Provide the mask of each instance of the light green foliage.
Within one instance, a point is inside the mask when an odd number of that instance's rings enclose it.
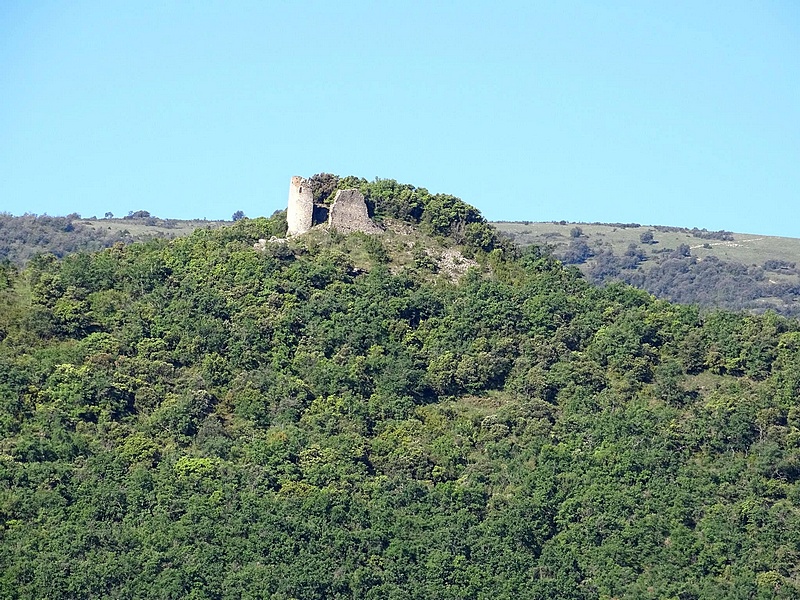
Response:
[[[361,187],[379,218],[417,225],[410,248],[398,234],[334,236],[319,232],[257,252],[252,243],[285,232],[285,219],[242,219],[226,229],[202,230],[169,244],[159,240],[56,260],[36,258],[22,271],[4,266],[0,279],[0,597],[250,598],[792,598],[800,595],[800,325],[772,314],[748,316],[673,306],[622,284],[598,289],[536,247],[522,253],[497,239],[475,210],[454,198],[390,181],[347,179],[337,185]],[[459,279],[438,271],[426,249],[472,251],[477,265]]]

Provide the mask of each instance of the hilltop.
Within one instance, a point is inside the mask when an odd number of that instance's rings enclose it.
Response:
[[[619,280],[647,291],[660,298],[710,309],[721,308],[759,313],[770,310],[786,316],[800,317],[800,240],[693,228],[618,223],[613,224],[552,222],[495,222],[490,225],[522,247],[536,245],[568,265],[575,265],[592,282],[602,286]],[[78,251],[94,251],[121,243],[182,237],[196,230],[230,226],[234,221],[160,219],[146,211],[136,211],[123,218],[82,218],[76,214],[60,217],[28,215],[17,217],[0,213],[0,257],[20,266],[38,254],[49,253],[59,257]],[[364,180],[320,174],[313,177],[317,201],[329,204],[338,181],[350,181],[349,185],[366,185]],[[236,218],[246,218],[237,212]]]
[[[456,198],[388,180],[335,179],[331,188],[359,189],[383,233],[371,235],[320,227],[290,238],[284,213],[194,232],[176,240],[156,239],[85,253],[33,258],[25,267],[0,266],[0,546],[0,596],[18,598],[570,598],[796,598],[800,593],[800,322],[772,314],[744,315],[671,304],[621,283],[598,287],[535,246],[523,251],[497,235],[476,209]]]

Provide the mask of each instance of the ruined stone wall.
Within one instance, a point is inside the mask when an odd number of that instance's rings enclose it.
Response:
[[[370,219],[363,194],[356,189],[338,190],[329,211],[328,222],[329,227],[343,233],[347,233],[355,231],[361,231],[367,233],[382,233],[381,229]]]
[[[302,235],[313,227],[327,222],[328,227],[344,233],[359,231],[367,233],[381,233],[382,231],[369,217],[364,196],[357,189],[339,190],[336,194],[332,206],[315,205],[310,181],[299,176],[293,176],[290,183],[287,210],[288,236]]]
[[[312,191],[310,184],[307,179],[297,176],[292,176],[290,184],[287,209],[288,235],[299,235],[311,229],[313,222],[314,205]]]

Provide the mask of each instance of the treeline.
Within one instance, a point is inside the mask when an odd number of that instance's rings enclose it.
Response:
[[[585,251],[580,255],[568,251],[561,256],[571,264],[589,261],[588,276],[596,284],[603,285],[611,281],[622,281],[647,291],[660,298],[684,304],[694,304],[708,309],[723,308],[729,310],[756,312],[771,310],[786,316],[800,317],[800,284],[795,280],[771,280],[769,272],[785,275],[797,275],[796,270],[785,261],[767,261],[761,266],[749,266],[711,256],[701,259],[692,255],[687,245],[649,256],[638,245],[632,245],[623,256],[616,256],[609,248],[599,252]],[[642,269],[641,264],[646,260],[654,263]]]
[[[758,311],[773,310],[781,314],[796,317],[800,316],[800,285],[796,282],[776,282],[769,279],[767,265],[748,267],[739,263],[724,261],[712,256],[701,260],[691,256],[681,256],[662,259],[655,268],[624,274],[620,279],[671,301],[696,304],[707,307],[724,307],[731,310]]]
[[[379,219],[402,219],[432,233],[429,245],[472,254],[477,265],[459,281],[437,276],[422,260],[403,265],[388,251],[392,238],[318,233],[253,250],[254,241],[285,235],[285,217],[240,220],[230,227],[88,253],[32,259],[22,273],[8,264],[0,269],[0,576],[0,596],[12,598],[593,598],[797,598],[800,592],[800,323],[774,315],[747,316],[670,304],[621,283],[598,288],[535,247],[523,253],[498,239],[473,209],[456,198],[437,196],[395,182],[359,180]],[[370,268],[355,268],[355,257],[371,256]]]
[[[48,253],[60,257],[79,251],[93,251],[109,247],[119,242],[128,243],[133,240],[128,232],[109,232],[80,223],[80,215],[74,213],[63,217],[41,216],[29,214],[21,216],[13,216],[8,213],[0,213],[0,260],[6,260],[15,264],[22,264],[39,254]]]
[[[686,233],[701,239],[712,240],[730,241],[734,239],[733,233],[724,230],[714,231],[710,231],[704,228],[703,229],[693,228],[664,226],[653,226],[654,230],[659,232],[680,233]]]
[[[112,213],[106,213],[104,220],[93,217],[84,220],[77,212],[63,217],[29,214],[18,216],[0,212],[0,261],[6,261],[21,266],[37,255],[48,254],[61,258],[68,254],[81,251],[90,252],[110,247],[118,243],[126,244],[156,238],[171,238],[186,234],[186,230],[199,226],[218,226],[222,222],[202,220],[188,221],[160,218],[145,210],[136,210],[119,219],[114,219]],[[244,215],[240,210],[233,216],[241,219]],[[183,231],[176,230],[184,227]]]
[[[611,282],[624,282],[673,302],[696,305],[708,310],[721,309],[762,313],[768,309],[785,316],[800,317],[800,274],[794,262],[772,259],[760,265],[745,265],[739,262],[723,260],[715,256],[698,257],[693,254],[689,245],[680,243],[676,248],[652,249],[653,237],[651,231],[640,235],[642,244],[631,243],[623,254],[617,254],[609,245],[593,241],[580,234],[573,237],[565,248],[554,251],[554,256],[565,264],[581,266],[589,280],[598,285],[605,285]],[[696,233],[701,238],[727,240],[728,232],[704,232],[700,230]],[[660,231],[676,228],[654,228]],[[775,273],[781,277],[773,279]]]
[[[153,215],[149,211],[143,210],[138,210],[136,211],[132,211],[127,215],[122,217],[123,220],[138,221],[147,226],[154,227],[158,227],[166,229],[174,229],[179,221],[175,219],[163,219]]]
[[[657,226],[650,226],[651,228],[659,232],[678,233],[685,233],[701,239],[711,239],[727,241],[733,240],[733,233],[725,230],[710,231],[705,228],[700,229],[696,227],[690,228],[686,227],[664,226]],[[563,220],[549,222],[563,226],[572,224],[577,226],[584,225],[590,225],[624,229],[637,229],[642,227],[640,223],[602,222],[582,222],[574,223]],[[533,221],[517,221],[511,223],[519,223],[527,225],[534,223]]]

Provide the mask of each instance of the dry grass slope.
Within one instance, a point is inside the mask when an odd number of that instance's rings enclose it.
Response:
[[[552,245],[556,251],[565,249],[572,239],[570,232],[577,226],[581,229],[590,246],[601,241],[604,246],[610,247],[616,255],[622,255],[631,243],[640,244],[640,234],[649,231],[653,233],[655,243],[648,246],[652,253],[668,249],[675,250],[683,243],[690,246],[692,255],[702,259],[713,255],[722,260],[736,262],[747,265],[760,265],[769,260],[781,260],[800,263],[800,239],[735,233],[732,241],[708,240],[695,237],[690,233],[678,231],[660,231],[658,226],[622,227],[614,225],[574,223],[530,222],[492,222],[493,226],[503,233],[511,236],[519,245]]]

